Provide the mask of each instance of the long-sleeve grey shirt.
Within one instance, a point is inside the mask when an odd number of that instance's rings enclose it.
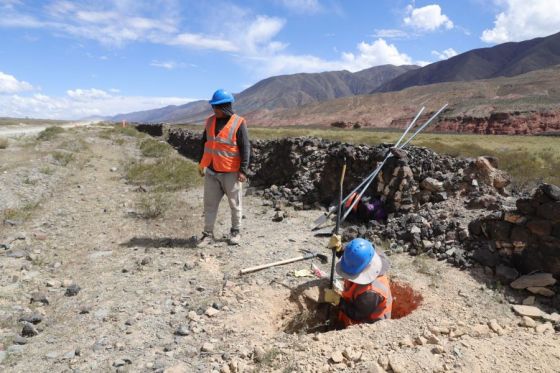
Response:
[[[239,128],[236,135],[236,140],[240,155],[241,162],[240,169],[241,172],[246,175],[248,174],[250,158],[250,142],[246,125],[243,123]],[[220,132],[227,123],[231,117],[225,117],[223,118],[216,118],[215,136]],[[199,162],[202,158],[204,153],[204,146],[207,140],[206,130],[204,130],[201,141],[202,143],[201,152],[199,158]],[[210,164],[209,167],[212,171],[217,172],[213,168]]]

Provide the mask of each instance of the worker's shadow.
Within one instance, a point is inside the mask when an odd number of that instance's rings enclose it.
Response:
[[[161,238],[143,237],[132,237],[129,241],[121,243],[120,246],[127,247],[133,247],[156,248],[162,247],[173,248],[195,248],[197,241],[195,237],[188,238],[188,239],[181,238],[159,237]]]
[[[331,305],[325,302],[325,291],[329,286],[329,279],[317,279],[299,285],[293,289],[285,284],[281,284],[290,290],[290,295],[288,299],[291,303],[297,307],[297,312],[294,312],[295,316],[283,327],[285,332],[291,334],[323,332],[335,329],[335,324],[336,312],[334,312]]]

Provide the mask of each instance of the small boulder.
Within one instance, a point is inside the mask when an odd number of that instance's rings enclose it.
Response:
[[[536,273],[538,274],[526,275],[522,276],[517,279],[510,284],[511,287],[515,289],[525,289],[531,287],[544,287],[556,284],[556,280],[551,273]]]

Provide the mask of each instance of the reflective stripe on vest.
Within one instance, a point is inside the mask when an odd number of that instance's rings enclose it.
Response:
[[[239,149],[237,145],[237,132],[245,120],[241,117],[235,114],[229,120],[227,124],[223,127],[217,135],[215,134],[216,124],[216,117],[212,116],[207,119],[206,126],[206,142],[204,146],[204,153],[200,165],[202,167],[207,167],[211,165],[214,170],[220,172],[234,172],[239,171],[241,160]]]
[[[368,318],[371,322],[391,318],[392,304],[392,295],[391,295],[389,282],[387,276],[379,276],[379,277],[371,283],[366,285],[360,285],[347,280],[345,282],[345,291],[341,294],[345,301],[352,302],[360,295],[368,291],[373,291],[383,299],[374,310],[373,309]],[[354,324],[358,324],[365,321],[357,321],[350,318],[340,310],[339,315],[339,319],[346,327]]]
[[[345,207],[347,209],[351,206],[354,201],[358,196],[359,195],[355,192],[353,193],[352,193],[350,197],[345,204],[344,208]],[[352,209],[353,212],[357,212],[359,203],[359,199],[358,198],[358,202],[355,203]]]

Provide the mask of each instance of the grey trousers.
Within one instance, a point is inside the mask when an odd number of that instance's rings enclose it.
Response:
[[[229,204],[231,212],[231,230],[238,230],[241,228],[242,206],[242,183],[238,181],[238,172],[226,173],[214,173],[206,168],[204,180],[204,232],[213,233],[219,205],[222,198],[225,194]]]

